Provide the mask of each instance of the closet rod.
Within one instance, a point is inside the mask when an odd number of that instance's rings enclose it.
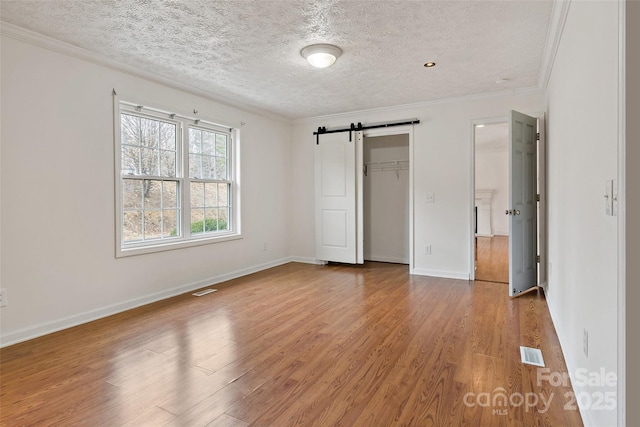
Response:
[[[410,165],[408,160],[375,162],[364,163],[363,168],[364,176],[368,176],[368,172],[381,171],[396,171],[396,173],[401,170],[409,170]]]
[[[369,125],[363,126],[361,122],[356,123],[358,124],[351,123],[349,127],[340,128],[328,130],[324,127],[318,127],[318,130],[313,132],[313,135],[316,135],[316,144],[319,144],[319,135],[324,134],[336,133],[345,132],[349,132],[349,141],[352,141],[352,137],[351,133],[354,131],[360,131],[362,130],[380,128],[407,125],[419,124],[420,120],[416,118],[414,119],[407,119],[399,121],[382,123],[374,123]]]
[[[390,160],[392,161],[375,162],[371,162],[365,163],[366,165],[373,166],[398,166],[407,165],[409,164],[409,160]]]

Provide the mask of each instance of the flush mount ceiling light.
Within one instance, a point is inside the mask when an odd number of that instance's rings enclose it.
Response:
[[[306,47],[301,50],[301,55],[313,66],[319,68],[325,68],[331,66],[342,53],[341,49],[336,46],[328,44],[315,44]]]
[[[429,68],[435,67],[436,63],[434,62],[428,62],[424,64],[424,67]]]

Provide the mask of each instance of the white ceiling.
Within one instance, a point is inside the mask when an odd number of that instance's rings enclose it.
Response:
[[[216,98],[248,105],[293,119],[421,102],[537,86],[553,1],[460,1],[244,0],[232,1],[188,0],[20,1],[2,0],[0,11],[3,21],[82,48],[111,60],[190,86]],[[344,51],[334,66],[323,70],[312,68],[300,55],[301,48],[313,43],[332,43]],[[427,60],[438,63],[432,70],[422,66]],[[507,83],[496,84],[497,79],[509,78]]]

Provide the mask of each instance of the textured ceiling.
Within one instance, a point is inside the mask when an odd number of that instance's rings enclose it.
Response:
[[[537,85],[552,6],[552,1],[426,1],[252,0],[230,1],[193,0],[59,1],[19,1],[1,0],[1,20],[87,50],[113,60],[193,87],[218,97],[249,105],[291,118],[298,118],[429,101]],[[323,70],[312,68],[300,55],[301,48],[313,43],[332,43],[344,51],[334,66]],[[432,70],[422,66],[427,60],[438,63]],[[495,81],[504,77],[510,81],[499,85]]]

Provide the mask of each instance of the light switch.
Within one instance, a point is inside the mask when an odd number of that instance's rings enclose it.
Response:
[[[435,198],[434,193],[426,193],[425,199],[425,203],[433,203],[435,202]]]
[[[618,187],[617,180],[614,179],[612,182],[612,214],[613,216],[617,216],[618,212]]]

